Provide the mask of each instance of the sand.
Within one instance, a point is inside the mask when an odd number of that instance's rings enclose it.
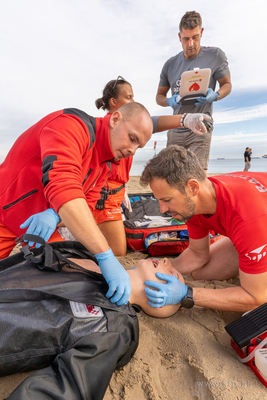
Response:
[[[229,336],[223,327],[240,317],[241,313],[221,312],[198,307],[189,310],[181,309],[170,318],[162,319],[151,318],[142,312],[138,315],[140,327],[140,341],[139,346],[132,360],[122,369],[114,373],[106,393],[104,400],[215,400],[258,400],[267,399],[267,390],[250,369],[237,360],[236,352],[232,349]],[[4,400],[21,381],[27,377],[28,372],[0,378],[0,400]],[[185,275],[185,282],[196,287],[223,288],[239,284],[239,278],[222,281],[192,281],[191,275]],[[144,254],[128,251],[127,256],[118,258],[127,270],[131,268],[139,259],[144,258]],[[148,188],[139,187],[139,177],[131,177],[128,185],[130,193],[147,192]]]

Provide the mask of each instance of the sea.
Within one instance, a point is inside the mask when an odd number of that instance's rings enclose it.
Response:
[[[244,158],[235,159],[221,158],[211,159],[210,158],[208,168],[208,173],[218,173],[222,174],[227,173],[238,171],[243,171],[244,167]],[[267,172],[267,158],[257,157],[252,157],[251,162],[251,167],[249,171],[254,172]],[[130,173],[130,176],[137,176],[141,175],[147,160],[141,161],[137,161],[133,160],[133,162]]]

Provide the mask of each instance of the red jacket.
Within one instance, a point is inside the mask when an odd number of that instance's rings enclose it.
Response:
[[[131,157],[124,158],[120,160],[120,164],[115,166],[112,165],[112,170],[110,175],[108,179],[108,183],[110,181],[115,181],[121,184],[126,183],[129,181],[129,175],[133,160],[133,156],[129,156]]]
[[[111,148],[109,134],[109,116],[102,118],[95,118],[78,109],[65,109],[50,114],[31,127],[18,138],[9,152],[5,160],[0,166],[0,221],[15,234],[20,235],[22,231],[19,227],[29,216],[53,207],[57,212],[63,204],[76,198],[85,198],[90,208],[94,210],[95,204],[99,197],[99,193],[95,189],[99,186],[99,192],[110,174],[109,162],[115,158]]]

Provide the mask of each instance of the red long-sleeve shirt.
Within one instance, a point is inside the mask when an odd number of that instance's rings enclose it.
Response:
[[[94,210],[95,204],[99,197],[97,188],[101,189],[110,173],[109,161],[119,164],[113,161],[114,155],[111,148],[109,134],[109,116],[102,118],[94,118],[79,109],[64,109],[48,115],[24,132],[16,141],[4,161],[0,166],[0,219],[3,224],[18,236],[22,232],[19,227],[29,216],[53,207],[56,211],[65,203],[76,198],[85,198],[90,208]]]

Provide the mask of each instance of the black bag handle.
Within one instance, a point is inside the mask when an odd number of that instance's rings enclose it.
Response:
[[[40,270],[46,270],[58,272],[60,271],[66,262],[66,259],[52,248],[42,237],[36,235],[30,234],[24,234],[17,238],[15,240],[18,245],[20,243],[22,246],[20,250],[23,253],[25,260],[29,260],[35,263]],[[26,245],[25,241],[31,241],[40,244],[44,246],[40,255],[35,256],[33,252],[29,247],[28,242]],[[64,262],[57,262],[62,261]]]
[[[44,241],[41,237],[30,234],[23,234],[23,235],[15,239],[16,243],[22,245],[20,252],[14,254],[1,260],[0,261],[0,271],[4,271],[6,269],[25,262],[26,261],[35,263],[40,270],[60,271],[66,263],[70,263],[67,257],[79,258],[87,258],[93,260],[98,266],[98,262],[94,255],[79,242],[71,241],[63,241],[53,242],[49,244]],[[39,248],[29,248],[28,244],[23,241],[26,240],[32,241],[43,245]]]

